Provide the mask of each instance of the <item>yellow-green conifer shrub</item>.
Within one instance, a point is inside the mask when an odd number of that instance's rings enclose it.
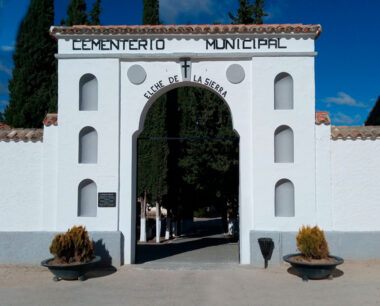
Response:
[[[84,262],[88,262],[92,260],[94,251],[93,242],[89,238],[88,233],[84,227],[80,226],[74,226],[64,234],[57,234],[54,238],[50,246],[50,252],[54,255],[56,260],[61,263]]]
[[[300,229],[296,238],[297,243],[297,247],[304,256],[309,259],[319,259],[328,258],[329,252],[328,244],[326,240],[324,232],[317,226],[312,227],[308,226],[302,226],[302,228]]]

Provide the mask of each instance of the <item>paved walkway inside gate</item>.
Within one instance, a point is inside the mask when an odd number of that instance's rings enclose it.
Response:
[[[226,236],[223,232],[220,218],[214,218],[212,219],[200,219],[194,222],[193,228],[190,233],[185,236],[176,238],[165,243],[156,244],[158,243],[137,244],[136,255],[136,262],[140,268],[156,268],[166,267],[174,269],[178,269],[190,267],[192,263],[207,267],[207,264],[223,264],[230,265],[239,263],[239,245],[238,241]]]

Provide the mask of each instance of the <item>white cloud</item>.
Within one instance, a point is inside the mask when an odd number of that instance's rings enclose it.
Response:
[[[216,22],[224,22],[230,23],[229,19],[225,20],[228,16],[228,12],[226,10],[230,5],[230,0],[221,0],[217,1],[213,0],[160,0],[160,14],[162,21],[166,24],[175,24],[191,22],[193,24],[199,23],[198,19],[200,14],[210,16],[210,20],[209,23]]]
[[[14,46],[10,46],[4,45],[0,47],[1,50],[4,51],[8,52],[10,51],[14,51],[15,47]]]
[[[332,123],[335,124],[343,124],[348,125],[352,124],[359,123],[361,119],[361,116],[358,114],[353,117],[351,117],[340,112],[337,113],[337,114],[332,117]]]
[[[0,71],[5,72],[8,76],[12,76],[12,70],[4,65],[0,60]]]
[[[328,97],[322,100],[324,102],[330,104],[332,103],[340,105],[346,105],[356,107],[366,107],[366,105],[364,103],[360,102],[358,102],[353,98],[349,95],[343,92],[338,92],[337,96],[335,97]]]
[[[5,100],[0,100],[0,106],[4,106],[8,105],[9,101]]]

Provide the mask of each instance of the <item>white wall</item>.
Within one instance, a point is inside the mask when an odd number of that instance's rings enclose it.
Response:
[[[331,159],[331,125],[320,124],[315,126],[316,156],[316,223],[322,230],[332,230],[332,190],[331,166],[332,168]]]
[[[58,91],[59,95],[58,104],[59,121],[58,138],[57,175],[58,179],[57,188],[57,202],[56,223],[57,230],[64,230],[76,224],[85,225],[89,231],[114,231],[118,230],[118,207],[97,208],[97,217],[78,217],[78,186],[83,179],[91,179],[96,183],[98,192],[118,192],[119,184],[119,96],[119,59],[60,59],[59,64]],[[79,133],[86,125],[95,128],[98,134],[98,160],[96,164],[78,164],[78,156],[79,149],[78,139]],[[93,74],[98,79],[98,111],[79,111],[79,86],[80,78],[87,73]]]
[[[57,221],[57,159],[59,151],[57,146],[58,142],[58,131],[59,127],[54,125],[44,126],[43,146],[43,158],[42,162],[43,168],[43,203],[42,216],[43,230],[51,231],[55,231],[57,229],[56,225]]]
[[[380,182],[379,178],[380,168],[380,140],[358,140],[331,140],[332,156],[332,186],[333,220],[333,229],[337,231],[380,231]]]
[[[315,104],[314,71],[314,57],[257,57],[252,60],[253,109],[252,114],[253,152],[251,156],[253,165],[252,173],[254,182],[251,186],[253,201],[253,208],[251,217],[254,221],[252,230],[261,230],[290,231],[297,230],[303,224],[312,224],[316,223],[315,204]],[[295,217],[275,217],[275,183],[284,178],[291,180],[294,185],[295,195]],[[294,136],[294,163],[274,163],[274,132],[280,125],[286,125],[293,129]],[[283,71],[292,76],[294,89],[294,109],[284,110],[274,110],[274,81],[276,76]]]
[[[25,142],[21,141],[17,142],[4,142],[0,141],[0,154],[1,158],[0,165],[0,231],[35,231],[42,230],[42,204],[43,200],[42,191],[43,186],[42,169],[42,142]]]

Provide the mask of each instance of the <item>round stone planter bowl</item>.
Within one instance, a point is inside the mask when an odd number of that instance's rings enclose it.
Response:
[[[302,277],[303,280],[306,281],[310,278],[311,279],[325,279],[323,278],[333,279],[332,274],[336,267],[336,266],[341,264],[345,261],[341,258],[336,256],[329,256],[329,258],[335,259],[337,262],[325,263],[314,263],[300,262],[291,260],[291,258],[296,256],[303,255],[300,253],[294,253],[296,254],[291,254],[283,256],[283,260],[291,264]]]
[[[89,271],[94,268],[95,265],[101,261],[101,256],[95,256],[90,262],[77,264],[59,265],[52,265],[48,263],[55,258],[51,258],[41,261],[41,265],[48,268],[54,275],[53,279],[54,281],[65,280],[79,280],[83,281],[86,279],[85,274]]]

